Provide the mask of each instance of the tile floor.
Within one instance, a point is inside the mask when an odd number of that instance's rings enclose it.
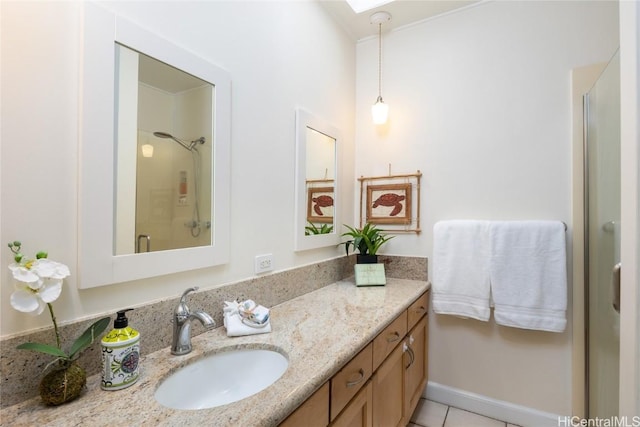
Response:
[[[421,399],[412,417],[409,427],[517,427],[509,423],[480,415],[460,409],[424,399]]]

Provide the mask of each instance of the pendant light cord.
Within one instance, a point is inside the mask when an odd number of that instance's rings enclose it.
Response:
[[[381,33],[381,28],[382,24],[380,21],[379,26],[379,65],[378,69],[379,73],[378,85],[379,87],[379,97],[377,98],[381,99],[381,55],[382,51],[381,44],[382,46]]]

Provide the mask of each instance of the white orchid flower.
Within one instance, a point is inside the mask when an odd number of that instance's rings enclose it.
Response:
[[[14,263],[9,266],[14,278],[17,282],[16,289],[11,295],[10,302],[13,308],[19,311],[36,315],[41,314],[47,304],[56,300],[61,295],[63,279],[69,276],[70,272],[67,266],[44,258],[33,261],[29,261],[23,264]]]
[[[32,263],[31,270],[36,272],[37,275],[42,278],[59,279],[63,279],[69,276],[70,274],[69,268],[65,265],[45,258],[40,258]]]

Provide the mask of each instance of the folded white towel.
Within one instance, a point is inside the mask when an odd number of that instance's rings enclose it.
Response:
[[[250,335],[267,333],[271,332],[271,327],[269,313],[268,309],[260,305],[256,305],[253,301],[249,300],[242,303],[234,301],[224,303],[223,314],[224,323],[228,336],[233,337]]]
[[[494,316],[497,324],[507,326],[556,332],[562,332],[566,327],[567,283],[565,229],[561,221],[500,221],[491,223],[490,234],[492,255],[490,265],[491,288],[494,305]]]
[[[433,279],[433,308],[436,313],[456,315],[487,321],[490,315],[489,301],[490,297],[489,264],[490,249],[488,235],[489,221],[465,220],[438,221],[434,226]]]

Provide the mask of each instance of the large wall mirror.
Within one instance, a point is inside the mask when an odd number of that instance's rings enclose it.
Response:
[[[339,209],[338,160],[341,141],[340,132],[326,121],[299,108],[296,112],[296,162],[295,243],[295,250],[299,251],[339,244]]]
[[[213,134],[213,102],[215,98],[215,85],[118,43],[116,47],[116,108],[117,180],[116,189],[115,254],[119,255],[211,245],[211,210],[212,190],[211,185]]]
[[[79,253],[79,287],[88,288],[228,263],[229,247],[230,78],[227,72],[180,47],[92,3],[84,3],[82,94]]]

